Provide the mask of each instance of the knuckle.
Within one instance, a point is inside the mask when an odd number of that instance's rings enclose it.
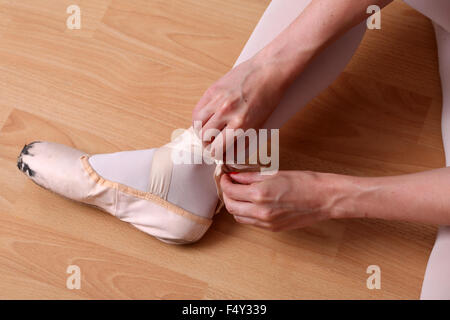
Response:
[[[209,86],[205,93],[206,95],[211,96],[215,95],[218,91],[219,88],[217,83],[213,83],[210,87]]]
[[[201,109],[198,105],[197,107],[195,107],[192,113],[192,116],[193,120],[199,120],[200,116],[200,114],[199,116],[200,110]]]
[[[224,175],[221,180],[220,185],[222,189],[222,191],[225,195],[229,195],[231,190],[231,186],[229,185],[225,179]]]
[[[210,114],[207,110],[203,109],[202,109],[195,111],[193,114],[193,120],[196,121],[201,121],[201,123],[203,126],[206,122],[206,120]]]
[[[203,118],[205,114],[205,106],[204,102],[200,101],[194,109],[192,113],[193,115],[194,120],[199,120]]]
[[[262,203],[266,201],[269,195],[269,192],[267,188],[260,186],[256,187],[252,190],[252,200],[257,203]]]
[[[262,192],[257,189],[252,192],[252,198],[253,202],[258,203],[262,203],[264,199],[263,194],[262,196]]]
[[[265,222],[269,222],[273,221],[274,217],[272,214],[272,210],[269,208],[262,208],[264,209],[259,209],[258,214],[257,214],[259,219]]]
[[[236,105],[232,100],[227,99],[223,104],[221,108],[221,111],[224,113],[230,112],[234,110]]]
[[[226,203],[226,208],[230,214],[235,214],[236,212],[236,208],[232,207],[234,206],[232,205],[228,203],[227,205]]]
[[[242,127],[245,123],[244,117],[240,116],[237,116],[233,121],[233,126],[237,128],[238,128]]]
[[[254,191],[253,189],[250,197],[252,202],[256,203],[260,203],[262,199],[261,195],[260,195],[259,191],[255,190]]]

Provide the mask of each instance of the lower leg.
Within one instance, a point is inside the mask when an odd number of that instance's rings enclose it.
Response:
[[[438,232],[437,238],[429,259],[422,288],[421,299],[450,299],[450,226],[442,226]],[[450,166],[450,33],[446,31],[438,25],[434,24],[438,46],[439,64],[443,97],[442,118],[442,134],[447,166]]]
[[[433,1],[425,0],[404,0],[406,3],[429,18],[435,23],[439,25],[448,32],[450,32],[450,20],[449,16],[450,10],[450,1],[446,0],[431,0]]]
[[[266,122],[264,127],[268,129],[278,129],[322,91],[328,87],[338,76],[343,70],[353,55],[360,43],[364,35],[366,28],[366,23],[364,21],[347,32],[331,44],[310,63],[301,74],[288,89],[281,100],[279,105],[274,111]],[[254,30],[243,50],[235,63],[235,66],[250,58],[265,46],[293,21],[312,0],[294,1],[272,0],[264,14]]]

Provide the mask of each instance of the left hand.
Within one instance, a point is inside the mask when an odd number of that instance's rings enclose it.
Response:
[[[193,111],[193,121],[200,121],[202,125],[201,138],[205,146],[209,146],[212,155],[225,153],[234,143],[234,135],[227,136],[225,128],[234,130],[241,129],[245,131],[251,128],[256,130],[260,129],[280,102],[282,96],[287,87],[287,81],[280,70],[277,61],[262,58],[257,55],[252,58],[238,65],[209,87]]]
[[[302,171],[280,171],[273,175],[262,175],[258,172],[238,173],[223,175],[220,182],[226,207],[229,213],[233,215],[237,222],[256,226],[273,231],[280,231],[300,228],[311,225],[317,222],[336,217],[333,209],[338,198],[331,196],[331,174]]]

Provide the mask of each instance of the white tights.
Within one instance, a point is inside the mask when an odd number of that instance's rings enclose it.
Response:
[[[450,226],[442,226],[439,230],[435,244],[429,259],[422,288],[421,299],[450,299]],[[446,158],[446,165],[450,166],[450,33],[435,23],[434,25],[438,47],[439,61],[439,65],[443,97],[442,118],[441,122],[443,142]]]

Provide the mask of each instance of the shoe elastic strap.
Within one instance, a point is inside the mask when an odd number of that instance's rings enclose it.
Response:
[[[149,192],[160,197],[166,201],[170,187],[171,179],[173,167],[173,163],[171,160],[171,149],[164,146],[157,149],[153,155],[151,168],[150,175],[149,188]]]
[[[223,174],[231,172],[249,172],[260,171],[261,166],[253,164],[245,165],[225,164],[216,160],[204,153],[201,141],[195,133],[192,127],[190,127],[172,141],[164,146],[155,151],[152,160],[149,185],[149,192],[158,196],[166,200],[170,187],[172,171],[174,163],[172,156],[172,152],[177,152],[179,153],[186,152],[190,154],[194,152],[198,155],[202,155],[203,159],[211,163],[216,163],[216,167],[214,173],[214,177],[217,194],[220,200],[216,208],[216,214],[223,208],[223,193],[220,184],[220,180]]]

